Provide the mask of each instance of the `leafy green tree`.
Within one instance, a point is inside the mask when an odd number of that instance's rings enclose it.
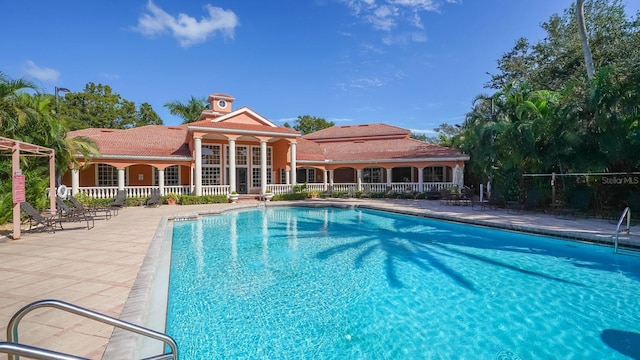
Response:
[[[203,111],[208,108],[207,99],[203,97],[197,98],[192,95],[186,104],[176,100],[175,101],[164,104],[164,107],[168,109],[172,115],[177,115],[183,120],[182,124],[187,124],[196,121],[198,121],[202,112]]]
[[[19,79],[15,80],[11,79],[0,71],[0,135],[5,136],[10,136],[13,130],[15,130],[25,118],[28,110],[20,107],[21,103],[17,101],[21,93],[27,90],[37,90],[36,85],[32,82],[25,79]]]
[[[335,125],[335,123],[322,118],[308,115],[298,116],[298,117],[294,122],[293,129],[297,130],[303,135],[318,131],[327,128],[331,127]],[[287,122],[283,125],[286,127],[291,127]]]
[[[494,74],[486,86],[498,90],[513,83],[528,83],[533,88],[561,91],[569,82],[586,82],[584,56],[582,42],[579,33],[575,6],[571,6],[560,15],[555,14],[541,25],[546,34],[543,40],[533,44],[524,38],[518,40],[512,50],[508,51],[498,61],[499,73]],[[627,18],[622,0],[586,0],[584,6],[585,25],[589,30],[589,42],[595,69],[615,63],[626,68],[632,68],[637,64],[640,57],[640,39],[637,35],[640,25],[638,15],[631,19]]]
[[[139,112],[139,118],[141,123],[151,125],[162,125],[163,121],[153,109],[149,103],[145,102],[140,105]]]
[[[55,116],[54,107],[54,99],[52,95],[36,93],[32,95],[18,90],[25,88],[33,89],[35,86],[23,86],[29,82],[15,81],[4,77],[0,79],[0,88],[3,92],[2,100],[4,109],[10,109],[2,114],[2,119],[11,119],[11,121],[3,122],[0,127],[0,136],[9,137],[17,140],[55,149],[55,166],[58,180],[63,172],[69,169],[70,164],[74,163],[78,165],[77,154],[82,154],[87,161],[89,156],[98,154],[98,150],[94,142],[85,138],[66,138],[67,128],[65,122]],[[21,169],[26,176],[26,199],[40,209],[44,207],[46,199],[44,195],[46,187],[48,187],[49,169],[48,159],[40,157],[22,157],[20,165]],[[4,222],[11,218],[11,159],[3,156],[0,160],[0,213],[0,222]],[[12,92],[5,90],[9,88],[16,89]],[[11,114],[12,118],[6,115]]]
[[[65,120],[70,130],[89,128],[99,128],[124,129],[153,124],[162,124],[162,121],[148,103],[144,103],[138,111],[134,102],[124,99],[120,94],[114,93],[110,86],[89,82],[82,92],[74,92],[66,94],[59,102],[60,118]]]

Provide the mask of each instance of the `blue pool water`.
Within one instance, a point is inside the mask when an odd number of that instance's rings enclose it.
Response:
[[[167,332],[177,340],[181,359],[617,359],[640,358],[640,256],[613,255],[612,248],[361,209],[311,208],[272,208],[234,212],[174,224]]]

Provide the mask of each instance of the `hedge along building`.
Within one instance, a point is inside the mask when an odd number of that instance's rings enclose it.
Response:
[[[64,176],[63,183],[71,187],[73,195],[82,191],[93,197],[112,197],[117,190],[126,190],[129,196],[147,196],[152,189],[157,188],[164,194],[170,192],[181,194],[206,195],[227,194],[235,191],[241,194],[262,194],[269,190],[280,193],[293,191],[293,184],[305,183],[318,189],[336,186],[343,190],[360,190],[365,184],[374,190],[411,186],[414,192],[463,184],[464,161],[470,159],[456,150],[411,139],[409,130],[383,124],[369,124],[346,126],[336,126],[303,136],[299,132],[276,124],[246,106],[233,111],[234,97],[218,93],[208,96],[209,108],[202,113],[198,121],[178,126],[152,125],[128,129],[86,129],[69,132],[68,137],[84,136],[95,141],[101,153],[82,169],[73,169]]]

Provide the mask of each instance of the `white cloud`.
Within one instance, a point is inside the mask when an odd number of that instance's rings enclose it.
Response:
[[[45,82],[53,82],[57,81],[60,75],[59,71],[54,69],[43,67],[38,66],[34,61],[28,60],[25,65],[25,71],[27,75],[37,80]]]
[[[116,79],[120,79],[120,75],[116,74],[106,73],[101,73],[100,76],[104,78],[112,80]]]
[[[383,36],[382,41],[385,45],[404,45],[412,42],[417,43],[422,43],[427,41],[427,36],[422,32],[413,31],[415,32],[411,32],[399,34],[390,34]]]
[[[388,0],[375,2],[375,0],[338,0],[348,7],[355,16],[372,25],[374,29],[391,33],[395,28],[403,28],[407,26],[423,30],[424,26],[420,12],[439,12],[443,2],[455,4],[461,3],[461,0]],[[421,42],[426,41],[426,35],[416,36],[414,32],[412,36],[404,36],[403,41]],[[399,39],[387,38],[386,44],[397,44]]]
[[[411,129],[409,130],[413,133],[422,134],[426,134],[433,135],[437,134],[437,132],[433,130],[415,129]]]
[[[359,88],[361,89],[375,87],[380,87],[385,85],[384,81],[376,77],[372,77],[370,78],[363,78],[355,79],[350,82],[349,86],[353,88]]]
[[[163,33],[168,32],[179,41],[181,46],[186,47],[206,41],[208,37],[220,33],[225,37],[233,39],[235,35],[235,29],[239,24],[238,18],[234,12],[230,10],[225,10],[219,7],[215,7],[209,4],[204,5],[207,14],[198,21],[196,18],[183,13],[173,16],[169,14],[149,0],[146,7],[147,13],[143,13],[139,18],[135,30],[147,36],[155,36]]]

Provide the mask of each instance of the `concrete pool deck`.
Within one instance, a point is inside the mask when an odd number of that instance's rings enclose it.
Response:
[[[96,220],[94,229],[88,230],[80,223],[64,223],[65,230],[54,233],[25,233],[19,241],[0,237],[0,341],[6,341],[6,327],[12,315],[27,304],[44,299],[56,299],[72,303],[116,318],[120,317],[159,225],[169,217],[190,214],[204,214],[237,208],[256,207],[257,201],[242,201],[237,204],[196,205],[188,206],[163,206],[156,208],[131,207],[121,210],[119,215],[107,220]],[[516,230],[533,231],[601,242],[610,242],[617,226],[602,219],[587,219],[565,220],[543,213],[509,213],[503,210],[474,211],[470,206],[443,205],[436,201],[419,200],[359,199],[318,199],[299,202],[275,202],[267,206],[297,204],[316,206],[332,204],[351,205],[500,227]],[[112,327],[53,309],[38,309],[26,316],[21,322],[19,335],[21,343],[94,359],[102,358],[113,331]],[[632,227],[632,235],[620,234],[620,240],[640,246],[640,235],[636,227]],[[7,359],[6,354],[0,354],[0,359]]]

